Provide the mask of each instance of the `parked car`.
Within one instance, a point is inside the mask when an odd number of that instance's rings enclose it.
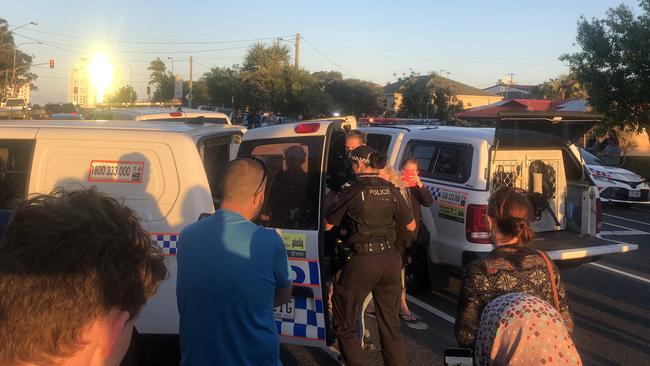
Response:
[[[8,98],[0,104],[0,118],[9,119],[31,119],[31,110],[30,106],[26,103],[24,99],[20,98]]]
[[[645,178],[631,171],[622,168],[606,165],[596,156],[581,148],[581,154],[588,171],[598,188],[601,201],[627,205],[636,203],[643,204],[650,204],[650,186]]]
[[[46,119],[83,119],[83,116],[78,106],[72,103],[49,103],[45,105],[45,110],[44,114]]]

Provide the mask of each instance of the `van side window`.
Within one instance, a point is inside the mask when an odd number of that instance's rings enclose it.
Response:
[[[371,147],[376,151],[385,154],[387,154],[391,141],[391,137],[390,135],[374,133],[367,133],[367,145]]]
[[[232,140],[230,136],[221,136],[219,137],[209,138],[205,140],[201,141],[201,152],[204,166],[215,208],[218,208],[219,200],[221,198],[220,183],[223,171],[230,160],[230,145]]]
[[[318,228],[321,169],[324,137],[312,136],[310,137],[267,139],[254,141],[243,141],[239,151],[238,157],[253,156],[261,159],[265,162],[267,169],[267,181],[265,202],[257,222],[262,225],[274,228],[304,230],[314,230]]]
[[[458,183],[466,182],[470,176],[472,163],[472,146],[468,144],[462,144],[422,141],[412,141],[408,143],[404,159],[414,159],[418,160],[421,170],[420,174],[424,177],[433,179]]]
[[[34,140],[0,140],[0,239],[9,220],[13,208],[17,200],[24,198],[27,194],[28,184],[34,146]]]

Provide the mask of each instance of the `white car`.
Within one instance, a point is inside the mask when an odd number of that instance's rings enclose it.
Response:
[[[598,188],[601,201],[606,202],[629,204],[637,203],[644,204],[650,204],[650,186],[645,178],[631,171],[613,166],[606,166],[599,158],[585,150],[581,148],[581,153],[588,171]]]
[[[148,108],[130,108],[122,109],[118,108],[105,110],[98,110],[88,119],[92,120],[153,121],[180,122],[202,124],[231,125],[230,118],[224,113],[185,108],[158,108],[150,107]]]

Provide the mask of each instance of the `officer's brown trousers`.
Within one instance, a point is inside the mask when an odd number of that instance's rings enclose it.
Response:
[[[363,353],[357,333],[358,316],[361,311],[362,304],[368,293],[372,292],[374,297],[376,313],[380,336],[382,354],[385,366],[407,365],[407,359],[404,345],[400,331],[399,304],[401,289],[401,258],[398,250],[391,250],[381,254],[363,254],[354,256],[351,261],[343,269],[334,289],[333,304],[334,319],[333,323],[339,343],[341,352],[347,365],[352,366],[358,366],[363,365]]]

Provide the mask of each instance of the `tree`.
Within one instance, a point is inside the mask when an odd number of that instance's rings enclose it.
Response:
[[[269,46],[259,43],[252,46],[247,53],[244,60],[241,77],[242,93],[245,104],[249,105],[254,110],[268,110],[277,111],[286,110],[286,93],[288,89],[286,82],[285,71],[290,65],[289,51],[286,46],[275,43]]]
[[[635,16],[630,8],[624,5],[609,9],[606,18],[588,20],[582,17],[578,20],[577,44],[581,47],[581,51],[575,53],[562,55],[559,59],[568,62],[578,81],[583,84],[589,96],[589,100],[594,109],[605,114],[604,124],[609,127],[615,126],[624,129],[629,128],[640,132],[645,128],[650,127],[650,58],[650,0],[640,0],[639,5],[643,14]]]
[[[561,75],[557,78],[552,78],[545,82],[539,85],[533,90],[532,94],[548,99],[563,99],[567,98],[588,99],[588,95],[582,84],[577,80],[574,73]]]
[[[380,98],[382,94],[382,90],[381,86],[366,81],[355,79],[332,79],[325,85],[325,89],[331,97],[334,103],[334,108],[344,114],[363,115],[375,115],[383,112],[383,107],[380,103]]]
[[[322,83],[325,84],[329,83],[335,80],[343,80],[343,77],[341,72],[335,71],[320,71],[312,73],[312,77],[313,76]]]
[[[286,104],[283,110],[277,110],[283,114],[301,114],[304,116],[317,116],[322,114],[329,115],[332,111],[332,98],[328,93],[324,91],[322,85],[317,78],[305,70],[293,67],[285,68],[285,84],[288,88],[286,96]]]
[[[132,86],[122,86],[113,93],[107,97],[107,103],[129,103],[133,102],[137,100],[137,95],[135,91]]]
[[[207,94],[212,105],[230,107],[236,109],[241,108],[242,96],[240,71],[238,66],[234,66],[232,67],[216,67],[207,72],[203,76],[206,82]]]
[[[455,93],[450,89],[442,84],[435,72],[424,76],[411,72],[406,78],[402,86],[400,90],[402,94],[402,103],[398,115],[402,117],[431,118],[436,118],[445,121],[452,119],[454,114],[462,110],[462,103],[456,97]]]
[[[172,100],[174,96],[175,79],[171,72],[167,71],[164,63],[159,57],[150,62],[148,69],[151,71],[149,84],[155,87],[152,100],[156,102],[163,102]]]
[[[204,105],[208,105],[212,104],[208,92],[206,80],[203,76],[198,81],[194,81],[192,87],[192,107],[196,108],[197,106]],[[184,93],[186,96],[189,92],[189,81],[184,81],[183,86]],[[184,96],[181,101],[183,106],[189,106],[189,102]]]
[[[16,48],[16,72],[15,74],[16,78],[12,83],[13,69],[14,65],[13,61],[15,42],[13,34],[9,29],[9,25],[6,19],[0,18],[0,95],[3,99],[12,95],[12,86],[15,92],[22,84],[30,84],[31,90],[38,90],[34,82],[38,76],[29,70],[33,60],[33,56],[26,53]]]

